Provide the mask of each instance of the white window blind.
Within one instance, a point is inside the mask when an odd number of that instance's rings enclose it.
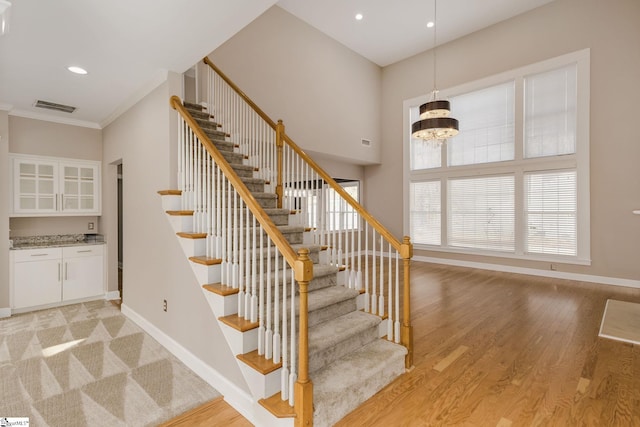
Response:
[[[449,165],[454,166],[513,160],[515,140],[514,127],[515,119],[514,80],[509,82],[456,96],[451,98],[452,114],[459,122],[459,134],[447,142]]]
[[[575,63],[559,69],[525,77],[525,118],[524,122],[525,134],[525,158],[561,155],[575,153],[576,149],[577,78],[577,68]]]
[[[576,174],[575,170],[552,172],[530,173],[525,175],[526,202],[527,246],[527,252],[532,253],[566,255],[575,256],[577,252],[577,195]]]
[[[448,183],[448,209],[449,213],[448,230],[449,246],[491,250],[498,251],[514,251],[514,175],[475,178],[451,179]]]
[[[412,238],[414,243],[431,245],[441,245],[441,185],[439,180],[435,181],[413,182],[410,187],[410,221],[412,233]]]
[[[410,161],[410,169],[415,170],[439,168],[442,162],[442,150],[439,142],[431,141],[427,141],[417,138],[411,138],[410,147],[411,152]],[[410,110],[411,124],[419,119],[419,107],[416,106]]]

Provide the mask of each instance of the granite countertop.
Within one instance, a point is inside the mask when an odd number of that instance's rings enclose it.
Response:
[[[72,235],[29,236],[25,237],[14,237],[12,250],[31,249],[77,246],[107,244],[104,240],[104,236],[100,235],[70,234]]]

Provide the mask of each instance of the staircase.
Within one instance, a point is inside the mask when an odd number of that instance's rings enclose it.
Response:
[[[391,242],[387,250],[382,238],[373,232],[364,249],[354,242],[368,239],[368,225],[363,236],[359,227],[345,233],[335,229],[320,235],[321,224],[311,228],[305,222],[311,215],[300,208],[292,210],[293,190],[300,191],[301,182],[309,182],[310,173],[301,167],[297,169],[297,184],[283,183],[274,171],[282,167],[255,167],[264,163],[262,159],[253,159],[259,151],[233,142],[204,106],[171,100],[181,115],[180,190],[160,190],[163,206],[194,272],[248,383],[253,397],[277,418],[295,420],[296,425],[302,425],[311,419],[315,426],[331,426],[405,371],[409,358],[406,346],[400,345],[400,296],[392,293],[399,290],[399,256],[397,251],[394,269]],[[313,273],[308,283],[300,279],[303,269]],[[312,402],[301,403],[304,394],[312,397]],[[263,157],[275,157],[275,151],[265,151]],[[289,188],[289,205],[282,207]],[[260,172],[270,168],[271,177]],[[383,296],[387,293],[388,310]],[[303,414],[311,407],[312,414]]]

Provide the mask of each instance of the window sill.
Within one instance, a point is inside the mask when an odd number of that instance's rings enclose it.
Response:
[[[557,256],[541,254],[521,254],[493,251],[484,251],[451,247],[443,247],[414,243],[414,250],[419,250],[466,255],[480,256],[496,258],[516,259],[520,260],[529,261],[546,262],[564,264],[591,266],[591,259],[587,258],[574,257],[570,256]]]

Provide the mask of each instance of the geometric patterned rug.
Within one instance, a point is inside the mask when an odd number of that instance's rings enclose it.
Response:
[[[17,315],[0,320],[0,417],[29,417],[30,426],[155,426],[221,395],[178,360],[156,341],[123,315],[114,305],[106,301],[94,301]]]

